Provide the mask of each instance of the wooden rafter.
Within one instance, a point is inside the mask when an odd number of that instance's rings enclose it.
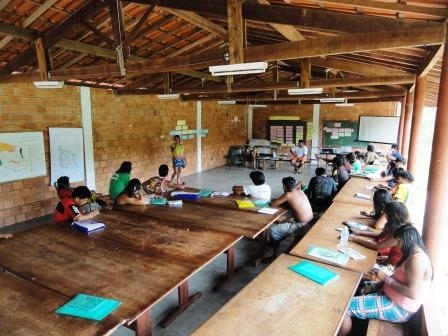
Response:
[[[57,26],[43,37],[43,42],[47,49],[55,45],[58,41],[62,39],[67,32],[72,30],[75,26],[79,25],[83,18],[90,17],[94,15],[97,11],[105,6],[109,3],[109,0],[99,1],[95,0],[91,0],[82,7],[79,10]],[[7,74],[29,63],[33,62],[36,58],[35,50],[32,48],[28,48],[28,49],[8,63],[1,69],[1,74]]]

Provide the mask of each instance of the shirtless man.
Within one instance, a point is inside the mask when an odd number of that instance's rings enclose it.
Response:
[[[271,206],[279,206],[283,204],[288,204],[290,209],[286,221],[275,224],[269,229],[269,233],[271,241],[271,245],[273,248],[273,256],[264,260],[266,262],[271,261],[278,256],[278,250],[281,240],[291,234],[295,234],[306,228],[308,224],[313,218],[313,212],[309,201],[306,195],[301,189],[301,184],[297,185],[295,179],[292,177],[286,177],[282,179],[284,194],[271,202]]]

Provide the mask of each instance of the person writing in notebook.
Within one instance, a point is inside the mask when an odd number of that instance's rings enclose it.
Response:
[[[286,205],[289,207],[289,211],[284,221],[275,224],[269,229],[270,243],[273,249],[273,256],[270,258],[265,258],[263,261],[267,264],[277,257],[280,243],[284,238],[291,234],[305,233],[305,232],[313,218],[313,212],[309,201],[306,195],[301,189],[301,184],[296,184],[296,180],[292,177],[286,177],[282,179],[284,194],[278,198],[271,201],[271,206],[279,206]]]
[[[142,186],[140,180],[135,178],[130,180],[126,188],[120,193],[115,200],[114,207],[128,204],[135,205],[146,205],[148,200],[148,196],[144,196],[141,194]]]
[[[55,222],[76,221],[90,219],[94,217],[100,213],[98,209],[91,212],[83,214],[80,210],[80,207],[89,202],[92,196],[91,191],[85,186],[77,186],[73,191],[71,197],[67,197],[60,200],[56,207],[53,218]]]
[[[262,171],[252,171],[249,175],[254,185],[240,186],[232,186],[233,195],[240,196],[244,195],[249,196],[256,198],[265,200],[270,201],[271,197],[271,189],[269,185],[265,184],[265,177]]]
[[[374,282],[370,281],[365,283],[366,286],[360,291],[362,295],[353,297],[350,303],[346,314],[341,325],[338,336],[345,336],[349,334],[352,328],[352,318],[365,319],[375,319],[384,320],[396,323],[403,323],[408,321],[422,305],[429,293],[433,275],[433,268],[425,246],[419,233],[416,228],[409,224],[405,224],[396,229],[394,234],[394,238],[402,252],[402,255],[392,276],[388,276],[385,272],[379,271],[377,274],[378,281]]]

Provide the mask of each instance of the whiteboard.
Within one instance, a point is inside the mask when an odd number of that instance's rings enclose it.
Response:
[[[43,136],[43,132],[21,132],[19,133],[0,133],[0,182],[10,181],[46,175],[46,169],[45,154]]]
[[[358,141],[364,141],[380,143],[393,144],[397,143],[398,134],[400,121],[400,117],[376,116],[360,116],[359,120],[358,137]]]
[[[85,178],[84,163],[83,128],[61,128],[51,127],[49,131],[50,149],[51,185],[61,176],[67,176],[70,178],[70,182],[83,182]]]

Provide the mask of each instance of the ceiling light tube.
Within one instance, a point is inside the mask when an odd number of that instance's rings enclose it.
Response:
[[[293,89],[288,89],[288,94],[291,95],[299,95],[316,94],[322,94],[323,90],[323,88],[291,88]]]
[[[253,108],[266,108],[267,106],[267,104],[251,104],[249,105]]]
[[[162,100],[179,99],[180,95],[181,94],[177,94],[171,93],[173,94],[159,94],[157,95],[158,99]]]
[[[345,102],[345,98],[321,98],[318,100],[322,103],[341,103]]]
[[[217,76],[236,75],[247,74],[264,73],[268,65],[268,62],[253,62],[251,63],[243,63],[233,64],[214,66],[209,66],[209,70],[212,76]]]
[[[64,86],[64,82],[62,81],[35,81],[34,84],[36,88],[45,89],[54,89],[61,88]]]
[[[236,101],[234,100],[222,100],[217,102],[219,103],[217,104],[222,105],[232,105],[236,104]]]

